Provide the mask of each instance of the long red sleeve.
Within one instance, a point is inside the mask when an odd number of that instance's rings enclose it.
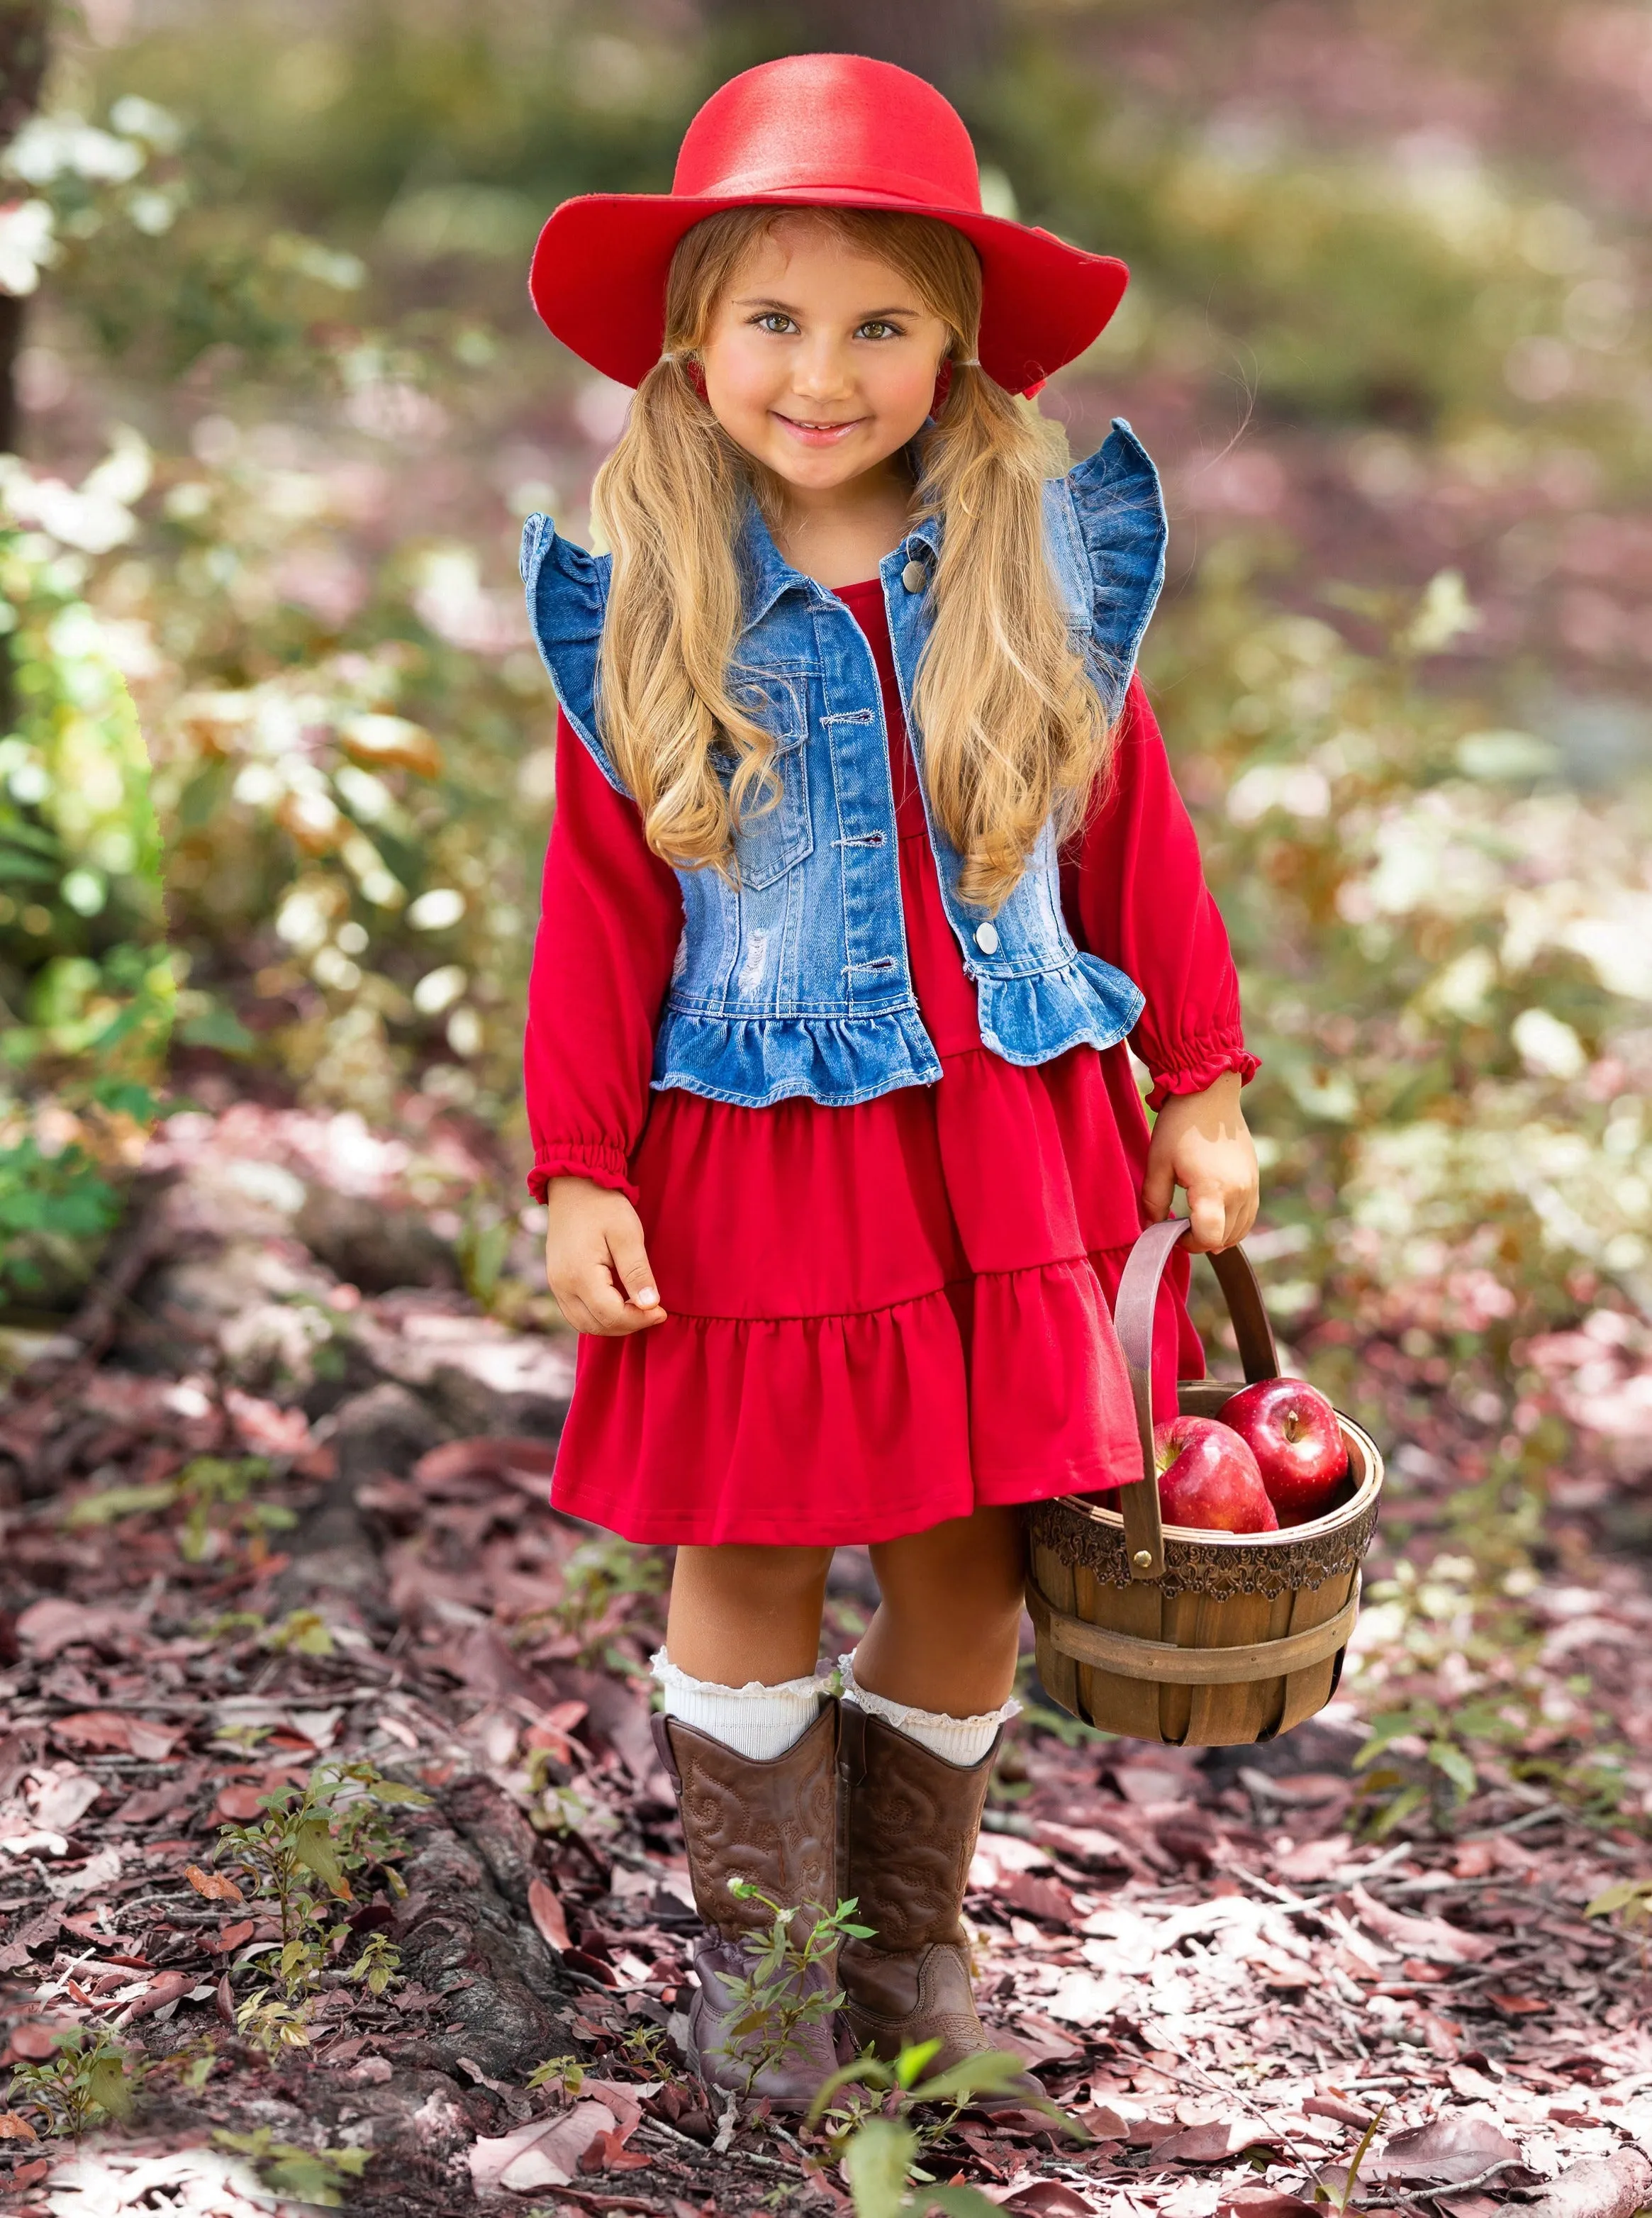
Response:
[[[541,1199],[550,1177],[582,1176],[639,1199],[628,1165],[647,1116],[655,1032],[683,924],[682,896],[675,875],[647,846],[635,803],[610,786],[560,711],[556,731],[556,812],[545,864],[541,915],[529,981],[524,1056],[525,1100],[535,1154],[529,1189]]]
[[[1199,1093],[1231,1069],[1247,1081],[1259,1064],[1244,1048],[1237,979],[1224,925],[1204,880],[1195,832],[1172,778],[1157,722],[1137,676],[1128,689],[1110,791],[1062,865],[1061,889],[1067,922],[1080,946],[1124,971],[1143,992],[1147,1003],[1130,1042],[1153,1077],[1150,1105],[1156,1109],[1168,1094]]]

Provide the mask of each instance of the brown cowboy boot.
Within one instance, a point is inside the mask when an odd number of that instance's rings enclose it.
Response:
[[[894,2060],[902,2048],[934,2039],[942,2043],[925,2075],[945,2070],[966,2056],[1005,2045],[991,2038],[981,2023],[972,1994],[962,1903],[1000,1732],[974,1766],[956,1766],[851,1701],[843,1705],[839,1765],[841,1895],[857,1898],[856,1921],[873,1927],[875,1938],[843,1942],[837,1971],[846,1996],[845,2017],[853,2048]],[[1043,2089],[1030,2076],[981,2104],[989,2108],[1043,2097]]]
[[[836,1906],[836,1763],[839,1706],[832,1699],[791,1749],[768,1761],[752,1760],[678,1720],[656,1713],[652,1721],[656,1745],[678,1796],[696,1908],[708,1930],[695,1945],[693,1962],[699,1986],[690,2007],[690,2063],[708,2087],[769,2099],[778,2109],[807,2109],[820,2085],[839,2061],[831,2019],[799,2029],[787,2054],[754,2070],[762,2035],[732,2031],[739,2012],[733,1986],[752,1966],[742,1937],[770,1928],[773,1914],[761,1904],[732,1895],[729,1881],[747,1879],[782,1907]],[[829,1960],[814,1969],[809,1986],[833,1992],[837,1977]]]

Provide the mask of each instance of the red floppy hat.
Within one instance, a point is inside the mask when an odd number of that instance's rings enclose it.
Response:
[[[1045,231],[983,213],[975,154],[965,125],[944,97],[922,78],[891,64],[845,53],[789,56],[751,69],[726,83],[701,108],[685,132],[670,195],[597,194],[566,201],[544,224],[533,258],[529,287],[537,313],[554,334],[586,362],[622,384],[635,387],[661,356],[666,277],[673,251],[684,233],[707,216],[736,206],[761,205],[888,209],[941,219],[969,238],[983,264],[983,306],[978,356],[986,372],[1012,393],[1031,388],[1086,349],[1111,319],[1129,279],[1123,262],[1075,248]]]

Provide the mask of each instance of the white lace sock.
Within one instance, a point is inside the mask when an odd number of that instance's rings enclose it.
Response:
[[[826,1675],[799,1678],[770,1686],[754,1680],[739,1688],[696,1679],[671,1661],[663,1647],[650,1658],[654,1676],[664,1690],[664,1713],[754,1761],[770,1761],[792,1747],[817,1716],[832,1682]]]
[[[1001,1725],[1018,1713],[1022,1706],[1012,1698],[995,1712],[959,1718],[897,1702],[860,1687],[855,1677],[853,1656],[847,1654],[839,1658],[844,1698],[877,1717],[948,1762],[963,1767],[974,1766],[986,1754]]]

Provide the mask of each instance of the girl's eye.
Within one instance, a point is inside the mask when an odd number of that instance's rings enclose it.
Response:
[[[781,336],[795,328],[791,319],[781,312],[764,312],[753,320],[758,328]]]
[[[872,319],[860,326],[859,336],[880,338],[886,337],[899,337],[902,335],[899,326],[881,319]]]

